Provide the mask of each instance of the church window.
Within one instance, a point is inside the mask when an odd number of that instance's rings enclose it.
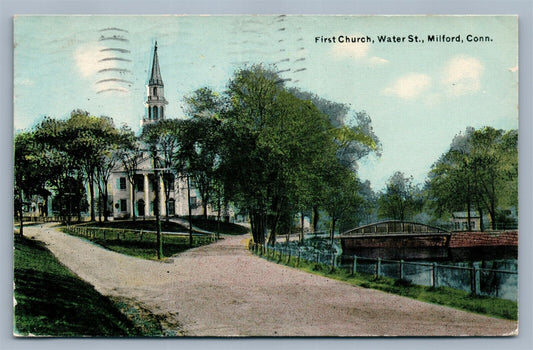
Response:
[[[117,179],[117,189],[122,190],[126,190],[126,178],[124,177],[119,177],[121,178]]]
[[[168,214],[170,215],[174,215],[175,213],[175,200],[171,198],[168,203]]]
[[[153,119],[156,119],[157,121],[158,117],[158,110],[156,106],[153,106]]]

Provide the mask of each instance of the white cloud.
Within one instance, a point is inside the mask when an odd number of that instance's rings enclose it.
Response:
[[[474,93],[480,90],[481,86],[481,77],[484,70],[484,66],[478,59],[467,56],[457,56],[448,61],[445,66],[442,82],[447,92],[455,96],[457,96]]]
[[[374,56],[370,58],[369,57],[368,61],[370,65],[375,66],[379,65],[388,64],[389,62],[389,61],[383,58],[375,56]]]
[[[24,78],[26,79],[22,79],[17,81],[20,85],[27,86],[32,86],[36,83],[34,81],[28,78]]]
[[[345,57],[356,59],[360,59],[366,56],[370,48],[370,43],[366,42],[360,42],[354,43],[349,42],[345,43],[338,43],[332,44],[332,52],[335,57],[340,58],[347,58]]]
[[[100,46],[96,43],[92,42],[92,43],[83,44],[76,49],[74,53],[74,58],[78,69],[84,78],[89,78],[100,70],[104,68],[101,61],[102,59],[106,58],[105,52],[100,52],[105,47]],[[111,63],[106,65],[106,68],[109,68],[114,65]]]
[[[431,85],[431,79],[428,75],[417,73],[411,73],[401,77],[395,81],[392,85],[384,90],[384,94],[394,95],[399,97],[403,99],[413,99],[419,96],[423,92],[427,90]]]

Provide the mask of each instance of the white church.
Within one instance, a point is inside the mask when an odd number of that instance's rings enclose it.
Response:
[[[143,152],[137,161],[137,169],[133,186],[130,182],[123,166],[119,163],[113,170],[109,183],[110,202],[113,204],[112,217],[116,219],[131,218],[133,214],[138,218],[154,217],[155,201],[156,197],[155,192],[156,186],[152,160],[147,152]],[[164,173],[160,180],[159,206],[161,216],[175,216],[183,216],[188,215],[188,208],[187,204],[188,194],[187,182],[186,178]],[[156,41],[154,48],[150,77],[147,87],[147,98],[145,104],[145,114],[141,122],[141,127],[148,124],[156,123],[165,118],[165,107],[168,103],[164,95],[164,86],[159,67]],[[191,187],[190,194],[190,200],[193,217],[202,215],[203,211],[200,199],[195,188]],[[163,182],[167,185],[169,190],[168,205],[165,205],[166,199]],[[208,216],[215,214],[212,207],[207,205]]]

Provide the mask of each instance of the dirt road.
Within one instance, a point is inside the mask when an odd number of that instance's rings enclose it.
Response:
[[[58,259],[80,277],[92,284],[102,294],[114,297],[133,299],[156,315],[163,315],[169,325],[180,325],[181,331],[188,336],[450,336],[460,335],[479,336],[509,335],[517,333],[517,323],[477,315],[381,292],[352,286],[345,283],[306,273],[290,268],[274,264],[250,254],[244,247],[245,236],[228,237],[214,244],[198,248],[179,254],[164,262],[142,260],[105,250],[87,241],[63,234],[49,225],[26,227],[26,235],[45,242]]]

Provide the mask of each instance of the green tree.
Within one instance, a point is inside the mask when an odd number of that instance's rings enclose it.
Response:
[[[411,217],[415,212],[421,208],[422,202],[420,195],[420,191],[417,186],[414,185],[412,176],[407,178],[402,172],[395,172],[389,179],[385,192],[381,193],[378,199],[379,211],[379,216],[383,218],[389,218],[395,220],[404,221]]]
[[[184,125],[186,132],[180,136],[182,147],[188,157],[189,174],[195,179],[195,183],[201,199],[204,219],[207,219],[207,208],[208,204],[222,201],[222,196],[219,172],[219,166],[221,161],[222,145],[221,141],[222,135],[222,125],[220,117],[224,109],[223,101],[220,95],[209,88],[205,87],[195,91],[192,95],[186,98],[187,106],[187,111],[191,117]],[[217,203],[219,210],[221,205]]]
[[[468,214],[468,227],[470,231],[470,210],[474,208],[478,211],[482,224],[484,211],[488,212],[492,225],[492,229],[496,229],[499,218],[498,208],[500,204],[510,206],[517,206],[517,190],[518,165],[517,134],[516,130],[506,131],[488,127],[478,130],[469,127],[464,134],[457,135],[452,141],[450,148],[432,167],[427,185],[428,192],[439,216],[455,210],[466,210]]]
[[[133,189],[131,199],[131,209],[132,220],[136,221],[135,206],[135,183],[139,162],[142,157],[142,151],[140,148],[138,140],[131,129],[124,125],[120,130],[118,143],[117,156],[123,168],[127,179]]]
[[[338,222],[343,220],[348,221],[355,215],[362,203],[362,199],[358,192],[359,188],[357,178],[353,172],[339,164],[332,165],[330,173],[327,179],[324,183],[324,195],[323,206],[329,216],[331,221],[330,230],[330,234],[331,244],[333,245],[335,234]]]
[[[23,210],[25,201],[35,195],[40,195],[46,199],[50,194],[46,187],[47,177],[45,164],[47,160],[42,158],[42,150],[39,144],[35,141],[35,136],[33,132],[24,132],[16,134],[14,142],[14,195],[15,213],[19,216],[20,226],[19,234],[23,237]]]
[[[182,146],[181,134],[179,130],[183,123],[183,120],[171,119],[164,119],[156,123],[147,125],[143,128],[141,138],[147,146],[153,157],[157,154],[157,159],[153,158],[153,162],[159,164],[160,172],[162,176],[163,190],[165,197],[165,206],[166,220],[169,221],[169,205],[170,193],[174,185],[174,180],[177,175],[175,163],[180,149]]]

